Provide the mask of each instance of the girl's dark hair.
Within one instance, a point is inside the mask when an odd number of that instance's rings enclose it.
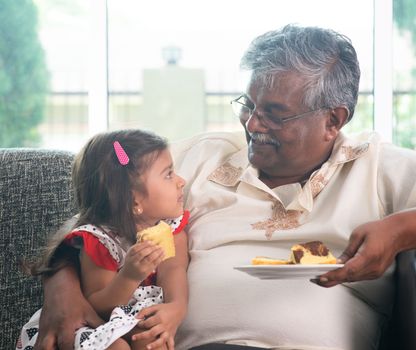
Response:
[[[136,234],[136,224],[139,218],[134,212],[134,193],[147,194],[141,176],[167,146],[166,140],[150,132],[135,129],[115,131],[99,134],[91,138],[75,158],[72,169],[72,179],[76,204],[79,210],[79,215],[75,223],[72,218],[71,228],[86,224],[90,224],[100,227],[105,226],[117,235],[124,238],[129,242],[134,243]],[[29,271],[33,275],[49,274],[67,264],[66,260],[73,260],[73,253],[70,248],[61,243],[63,238],[68,231],[68,226],[64,230],[60,229],[49,242],[40,261],[29,267]],[[127,165],[120,164],[115,152],[113,144],[118,141],[130,159]]]
[[[90,140],[76,157],[73,165],[72,176],[76,203],[79,209],[79,217],[77,225],[90,224],[98,226],[106,226],[119,235],[131,242],[135,242],[136,222],[138,218],[133,212],[135,191],[146,195],[146,190],[140,176],[167,147],[166,141],[160,137],[152,133],[139,130],[121,130],[97,135]],[[115,153],[113,143],[118,141],[131,161],[126,165],[121,165]]]

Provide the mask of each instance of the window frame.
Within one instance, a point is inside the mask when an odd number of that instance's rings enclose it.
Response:
[[[374,0],[373,43],[373,124],[373,129],[379,133],[387,141],[391,142],[393,137],[393,60],[392,56],[393,40],[393,0],[378,1]],[[108,61],[108,10],[107,1],[92,1],[94,8],[91,12],[93,17],[91,21],[91,46],[89,54],[90,59],[89,70],[90,74],[89,81],[89,115],[88,122],[90,135],[109,129],[109,84]]]

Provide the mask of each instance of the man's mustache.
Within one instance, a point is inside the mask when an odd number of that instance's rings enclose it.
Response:
[[[276,146],[280,146],[280,142],[268,134],[260,133],[254,132],[256,133],[251,133],[249,134],[251,138],[255,143],[260,144],[271,144]]]

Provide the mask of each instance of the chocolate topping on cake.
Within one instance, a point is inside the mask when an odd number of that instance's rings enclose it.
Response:
[[[309,250],[312,254],[312,255],[321,256],[327,256],[329,251],[327,247],[320,241],[311,241],[300,245]]]
[[[294,259],[296,263],[299,263],[304,254],[302,250],[294,250],[293,253]]]
[[[299,264],[320,264],[324,263],[327,264],[332,263],[336,263],[336,259],[331,253],[327,247],[320,241],[311,241],[311,242],[296,244],[291,248],[291,259],[294,263]]]

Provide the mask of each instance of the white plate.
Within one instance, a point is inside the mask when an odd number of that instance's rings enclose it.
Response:
[[[309,279],[323,274],[329,271],[339,268],[343,266],[343,264],[317,264],[315,265],[249,265],[235,266],[234,269],[244,272],[254,277],[262,279]]]

